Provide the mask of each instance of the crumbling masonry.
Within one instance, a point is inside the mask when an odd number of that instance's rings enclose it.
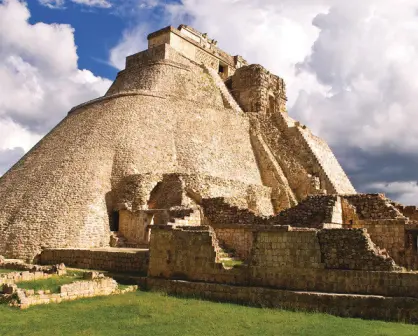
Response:
[[[357,194],[329,147],[305,126],[289,117],[286,108],[286,87],[283,79],[270,73],[260,65],[250,65],[240,56],[232,56],[219,49],[215,41],[186,25],[177,28],[167,27],[148,36],[148,50],[127,57],[125,67],[104,96],[73,108],[61,122],[0,179],[0,254],[15,258],[34,259],[46,264],[63,262],[71,266],[117,271],[141,272],[147,275],[146,284],[150,289],[272,306],[319,310],[341,315],[418,321],[418,275],[410,270],[418,269],[418,210],[397,204],[379,194]]]

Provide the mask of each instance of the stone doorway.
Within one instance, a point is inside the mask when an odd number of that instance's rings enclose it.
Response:
[[[119,219],[120,221],[119,211],[114,211],[111,213],[110,224],[110,231],[116,232],[114,231],[119,231]]]

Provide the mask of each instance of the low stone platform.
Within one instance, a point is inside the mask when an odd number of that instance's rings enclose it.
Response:
[[[343,294],[284,290],[256,287],[233,286],[221,284],[175,280],[169,280],[157,278],[138,278],[138,283],[153,291],[163,292],[174,295],[197,297],[219,302],[232,302],[260,307],[288,309],[293,310],[321,312],[343,317],[354,317],[359,318],[389,320],[413,323],[418,323],[418,299],[407,297],[389,297],[374,295]]]
[[[44,265],[51,264],[56,264],[63,263],[68,266],[77,268],[99,270],[115,272],[119,272],[142,273],[146,274],[148,266],[149,249],[119,248],[108,248],[86,249],[45,249],[39,256],[39,263]]]

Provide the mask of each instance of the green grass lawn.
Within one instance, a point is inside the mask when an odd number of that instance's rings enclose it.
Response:
[[[35,306],[23,311],[0,305],[0,335],[43,335],[147,335],[154,336],[183,335],[203,336],[256,335],[308,335],[335,336],[372,335],[376,336],[391,335],[418,335],[418,326],[357,319],[347,319],[321,314],[300,313],[278,310],[254,308],[230,304],[223,304],[191,299],[176,298],[158,294],[138,291],[133,293],[104,297],[99,297],[43,306]]]
[[[80,281],[82,279],[82,275],[79,273],[71,272],[64,276],[53,275],[51,278],[43,279],[32,281],[23,281],[17,283],[18,287],[24,289],[32,289],[36,291],[39,290],[49,290],[53,293],[60,293],[60,286],[71,283],[76,281]],[[0,333],[1,336],[1,330]]]

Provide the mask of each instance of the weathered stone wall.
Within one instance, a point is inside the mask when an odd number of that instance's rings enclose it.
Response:
[[[28,271],[24,271],[22,272],[13,272],[2,274],[0,274],[0,285],[7,284],[12,284],[23,281],[32,281],[49,278],[53,275],[45,273],[41,271],[30,272]]]
[[[150,216],[148,214],[141,211],[133,212],[126,210],[119,210],[119,233],[129,242],[134,243],[139,245],[144,244],[148,244],[148,230],[147,226],[150,224],[149,219]]]
[[[110,278],[104,278],[96,279],[92,281],[79,281],[69,284],[61,286],[60,293],[45,293],[42,291],[35,294],[33,290],[29,290],[17,289],[17,295],[18,299],[17,306],[22,309],[26,309],[34,305],[54,303],[59,303],[63,301],[74,300],[79,298],[99,296],[108,295],[116,293],[118,286],[117,282]]]
[[[221,263],[217,262],[216,248],[217,243],[214,232],[210,232],[207,228],[190,228],[174,229],[164,226],[154,226],[152,229],[152,238],[150,242],[150,258],[148,275],[152,277],[158,277],[215,282],[221,281],[227,283],[241,283],[244,281],[242,272],[238,269],[226,270]]]
[[[383,219],[373,220],[367,219],[369,220],[359,220],[352,226],[366,229],[373,242],[382,249],[385,249],[388,253],[398,264],[403,265],[403,256],[405,249],[406,242],[405,241],[405,219]]]
[[[71,249],[47,249],[43,250],[39,257],[39,262],[46,265],[51,264],[63,263],[68,266],[73,267],[87,269],[121,272],[131,272],[146,273],[148,268],[148,251],[146,250],[138,251],[126,249],[109,249],[103,250],[93,250]]]
[[[205,216],[212,226],[216,227],[224,225],[235,225],[240,224],[257,226],[270,225],[287,225],[295,227],[316,228],[322,228],[324,223],[342,223],[340,200],[338,196],[334,195],[313,195],[306,198],[296,206],[283,211],[274,216],[261,216],[245,208],[231,205],[229,200],[221,197],[217,198],[207,198],[202,200],[202,205]]]
[[[317,228],[322,228],[323,223],[341,223],[336,215],[339,210],[339,197],[335,195],[311,195],[294,207],[284,210],[275,216],[274,220],[277,224],[284,225],[289,225],[294,227]]]
[[[418,207],[416,206],[404,206],[400,204],[395,204],[394,206],[406,217],[413,221],[418,221]]]
[[[252,257],[250,263],[251,271],[253,277],[267,280],[272,277],[280,277],[280,270],[286,268],[323,268],[321,261],[321,249],[317,237],[317,231],[312,229],[304,231],[289,231],[286,227],[282,231],[277,232],[273,231],[255,232]]]
[[[383,254],[372,244],[363,230],[312,230],[292,229],[288,227],[274,227],[256,232],[248,265],[225,270],[217,261],[216,236],[202,227],[193,229],[172,229],[160,227],[153,229],[150,250],[150,265],[149,276],[154,277],[244,285],[260,286],[294,290],[357,294],[418,297],[418,277],[416,273],[399,272],[392,259]]]
[[[205,219],[209,221],[210,225],[214,227],[225,224],[231,224],[238,225],[236,224],[257,225],[267,225],[272,224],[271,217],[257,215],[252,211],[246,208],[230,204],[229,200],[222,197],[217,197],[215,198],[206,198],[202,199],[202,206],[205,217]]]
[[[369,220],[386,219],[396,219],[405,218],[401,212],[392,205],[392,201],[388,199],[382,194],[357,194],[353,195],[343,195],[342,197],[349,204],[344,206],[343,218],[347,217],[348,219],[344,219],[344,224],[350,224],[349,219],[353,219],[355,224],[356,219],[361,220],[365,219]],[[353,210],[355,214],[353,218]]]
[[[169,280],[152,278],[147,280],[147,287],[151,290],[182,296],[199,297],[217,302],[233,302],[265,308],[276,308],[320,312],[345,317],[352,317],[370,319],[379,319],[418,323],[418,299],[408,297],[390,297],[358,295],[328,294],[328,293],[292,291],[258,287],[245,287],[231,286],[223,284]]]
[[[253,64],[251,65],[242,67],[236,70],[230,81],[231,92],[244,111],[249,112],[255,112],[271,114],[275,112],[286,112],[286,87],[283,79],[270,73],[260,65]]]
[[[381,271],[387,271],[400,269],[395,264],[394,260],[390,257],[381,253],[367,233],[366,229],[326,229],[318,231],[318,237],[321,247],[322,261],[327,269],[345,269],[358,270]]]
[[[275,155],[278,163],[286,178],[286,182],[290,185],[299,200],[303,199],[307,194],[320,192],[324,190],[328,193],[355,193],[354,189],[329,147],[323,140],[313,135],[307,128],[292,120],[286,114],[286,92],[283,80],[271,74],[260,65],[252,65],[238,69],[230,80],[231,92],[245,112],[259,112],[253,114],[255,133],[261,132],[263,140]],[[315,179],[319,179],[320,184],[315,192]],[[284,183],[282,179],[279,184]]]

